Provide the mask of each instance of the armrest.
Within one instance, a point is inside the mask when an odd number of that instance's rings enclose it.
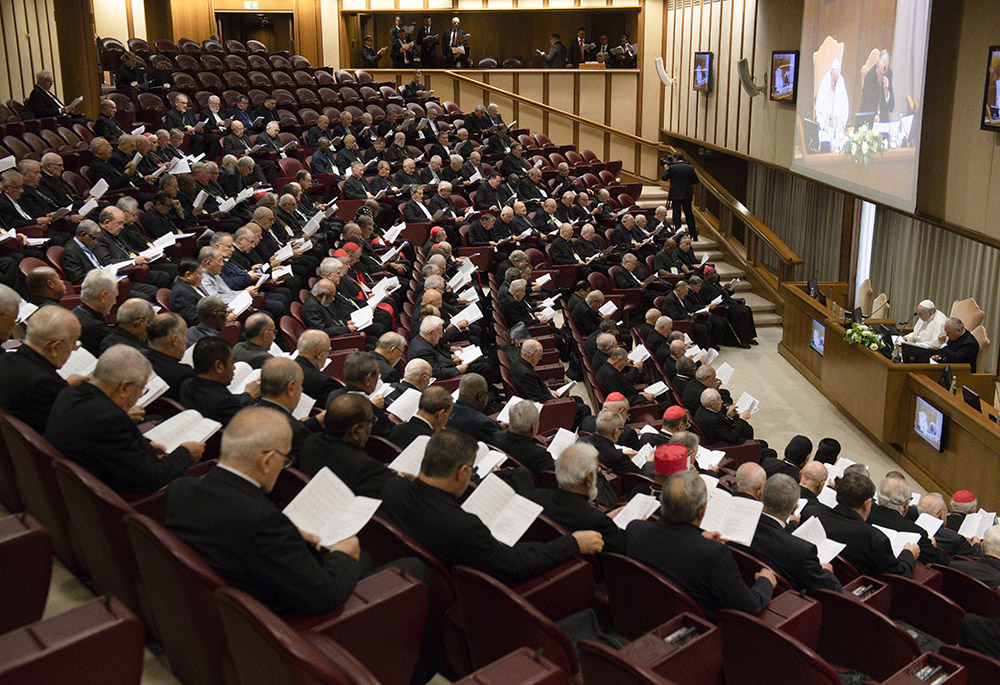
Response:
[[[762,446],[757,440],[747,440],[742,445],[728,446],[712,446],[711,449],[724,451],[732,463],[727,463],[727,467],[735,469],[744,463],[749,462],[759,462],[762,451]]]
[[[546,381],[560,379],[564,378],[565,370],[560,364],[555,364],[546,366],[540,365],[534,368],[541,380]]]
[[[594,582],[593,566],[580,558],[575,558],[534,578],[517,584],[513,588],[527,601],[553,621],[557,621],[590,607]]]

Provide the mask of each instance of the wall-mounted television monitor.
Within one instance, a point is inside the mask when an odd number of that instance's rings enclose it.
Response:
[[[811,348],[822,356],[824,354],[825,340],[825,325],[819,321],[812,319],[812,329],[810,343]]]
[[[984,130],[1000,131],[1000,45],[989,47],[988,55],[981,127]]]
[[[696,52],[694,58],[694,71],[693,90],[708,93],[712,92],[712,78],[713,56],[713,52]]]
[[[799,67],[799,51],[772,51],[770,100],[795,103],[797,94]]]
[[[914,423],[914,432],[939,452],[943,450],[945,439],[945,426],[943,413],[918,396],[916,400]]]

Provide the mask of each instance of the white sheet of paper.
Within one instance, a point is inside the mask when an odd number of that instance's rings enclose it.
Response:
[[[568,396],[569,391],[575,384],[577,382],[572,380],[555,390],[553,394],[557,397],[563,398]]]
[[[461,364],[469,364],[483,356],[483,353],[480,347],[476,345],[470,345],[457,350],[457,353],[461,360]]]
[[[751,414],[756,413],[759,407],[759,402],[752,396],[745,392],[743,392],[735,404],[737,411],[741,413],[748,410]]]
[[[710,469],[711,467],[718,466],[722,459],[726,458],[726,452],[719,450],[711,450],[699,445],[696,457],[696,462],[699,467],[705,469]]]
[[[10,169],[15,167],[17,162],[16,158],[12,155],[0,159],[0,172]]]
[[[471,303],[464,309],[456,315],[451,318],[453,322],[461,321],[463,320],[470,324],[484,317],[479,305],[475,303]]]
[[[81,347],[72,352],[69,356],[66,362],[58,371],[59,375],[64,379],[68,379],[70,376],[75,374],[85,376],[89,376],[93,371],[98,360],[88,351],[85,348]]]
[[[554,460],[558,459],[564,449],[576,443],[578,437],[576,433],[560,427],[555,434],[547,447],[547,450]]]
[[[501,423],[509,423],[510,419],[510,411],[513,406],[525,400],[515,395],[510,398],[497,417],[497,421]],[[540,413],[541,413],[543,405],[538,402],[533,402]]]
[[[544,307],[538,314],[537,318],[542,322],[546,322],[550,321],[555,317],[556,311],[551,307]]]
[[[472,278],[470,273],[459,271],[448,281],[448,285],[452,292],[456,292],[471,282]]]
[[[925,513],[920,513],[915,523],[923,529],[924,529],[929,537],[933,537],[944,523],[942,520]]]
[[[906,544],[918,544],[920,540],[920,534],[904,532],[889,529],[875,524],[874,527],[884,533],[889,539],[892,549],[893,556],[898,557]]]
[[[228,212],[236,206],[237,202],[235,198],[226,198],[218,203],[219,211],[224,213]]]
[[[642,362],[649,358],[650,354],[644,344],[640,344],[628,354],[628,359],[637,364]]]
[[[78,212],[78,214],[83,217],[87,217],[97,206],[97,200],[91,199],[83,204]]]
[[[481,479],[486,478],[493,469],[503,463],[507,460],[507,455],[502,452],[495,450],[491,450],[487,444],[479,443],[480,448],[475,459],[474,466],[477,474]]]
[[[145,433],[143,437],[152,442],[158,442],[164,446],[168,454],[172,452],[184,442],[204,442],[222,427],[220,423],[204,417],[198,412],[194,410],[186,410],[159,424]]]
[[[357,496],[328,468],[324,467],[314,476],[282,512],[299,529],[319,535],[321,545],[328,547],[356,535],[368,522],[381,504],[381,500]]]
[[[543,274],[542,276],[535,280],[535,283],[540,286],[542,286],[546,284],[552,280],[552,274]]]
[[[202,208],[209,196],[207,192],[203,190],[200,190],[197,195],[193,203],[193,206],[195,209]]]
[[[419,402],[422,395],[420,391],[413,388],[409,388],[387,407],[386,411],[399,418],[401,421],[406,422],[415,415],[419,407]]]
[[[722,363],[716,370],[716,378],[724,385],[728,384],[735,370],[729,363]]]
[[[649,457],[653,456],[655,449],[652,444],[644,444],[631,459],[636,467],[641,469],[646,463]]]
[[[353,311],[350,317],[350,319],[355,325],[358,331],[363,330],[372,325],[373,321],[373,311],[366,307]]]
[[[501,542],[510,546],[515,544],[543,510],[543,507],[519,495],[501,479],[494,474],[489,474],[461,506],[464,511],[474,514],[489,528],[492,535]]]
[[[23,322],[35,312],[38,308],[37,306],[23,299],[21,301],[20,299],[16,322]]]
[[[818,501],[830,508],[835,508],[837,505],[837,494],[835,490],[825,486],[818,496]]]
[[[384,240],[388,243],[392,243],[396,241],[401,233],[405,229],[406,225],[404,221],[394,226],[393,226],[385,232]]]
[[[103,178],[96,182],[90,190],[88,194],[96,199],[100,199],[105,194],[109,188],[108,182]]]
[[[261,370],[252,368],[248,363],[240,361],[241,362],[235,362],[233,379],[228,386],[230,392],[237,395],[245,392],[247,384],[255,380],[259,380],[261,375]]]
[[[647,424],[639,431],[639,435],[648,434],[658,434],[659,430],[655,427],[651,425]]]
[[[821,564],[827,564],[844,549],[846,545],[827,538],[826,533],[818,517],[812,517],[793,532],[795,536],[812,543],[817,547],[817,556]]]
[[[479,296],[477,291],[472,286],[464,291],[458,294],[458,298],[470,304],[479,301]]]
[[[430,436],[417,436],[388,466],[389,468],[400,473],[405,473],[413,475],[419,474],[420,468],[427,443],[429,442]]]
[[[629,502],[613,519],[615,523],[620,529],[625,530],[630,522],[636,520],[646,520],[650,515],[656,511],[659,506],[659,501],[654,497],[640,493],[637,493]]]
[[[380,263],[384,264],[388,262],[394,258],[399,253],[400,249],[398,247],[394,247],[384,252],[380,257]]]
[[[792,515],[798,516],[800,515],[804,507],[809,501],[805,498],[800,498],[794,511]]]
[[[317,401],[304,393],[302,393],[299,401],[292,413],[293,417],[303,422],[309,415]]]
[[[618,309],[614,302],[609,300],[602,305],[598,310],[600,314],[607,316],[613,315]]]
[[[748,546],[751,544],[763,506],[761,502],[731,495],[723,490],[716,488],[709,500],[701,525],[702,530],[719,532],[724,539]]]
[[[669,387],[664,381],[658,381],[646,387],[644,391],[651,394],[655,396],[659,396],[668,391]]]
[[[146,407],[155,400],[166,392],[169,388],[168,384],[159,376],[151,372],[148,378],[142,394],[135,404],[141,407]]]
[[[834,480],[843,476],[845,469],[855,463],[855,462],[844,457],[838,457],[834,465],[827,465],[828,473],[828,480]]]
[[[705,353],[703,359],[701,360],[703,364],[712,364],[717,357],[719,356],[719,352],[713,348],[709,348]]]
[[[253,298],[248,291],[243,290],[234,298],[230,302],[228,306],[232,311],[232,312],[238,316],[248,310],[253,305]]]

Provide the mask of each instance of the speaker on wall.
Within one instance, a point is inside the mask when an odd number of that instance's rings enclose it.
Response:
[[[763,93],[765,89],[757,86],[750,72],[748,60],[744,58],[737,62],[739,79],[745,92],[752,98]]]

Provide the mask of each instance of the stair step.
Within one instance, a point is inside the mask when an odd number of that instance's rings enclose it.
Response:
[[[754,320],[756,327],[776,327],[782,325],[782,317],[774,312],[766,312],[754,315]]]
[[[746,293],[752,291],[752,285],[748,281],[744,280],[740,280],[734,288],[734,292],[739,293]]]
[[[773,312],[776,308],[776,304],[752,292],[747,292],[739,296],[744,297],[746,305],[754,312],[755,318],[759,313],[768,312]]]
[[[734,278],[742,278],[745,276],[745,272],[740,268],[724,262],[716,262],[716,269],[719,274],[720,280],[724,283]]]

